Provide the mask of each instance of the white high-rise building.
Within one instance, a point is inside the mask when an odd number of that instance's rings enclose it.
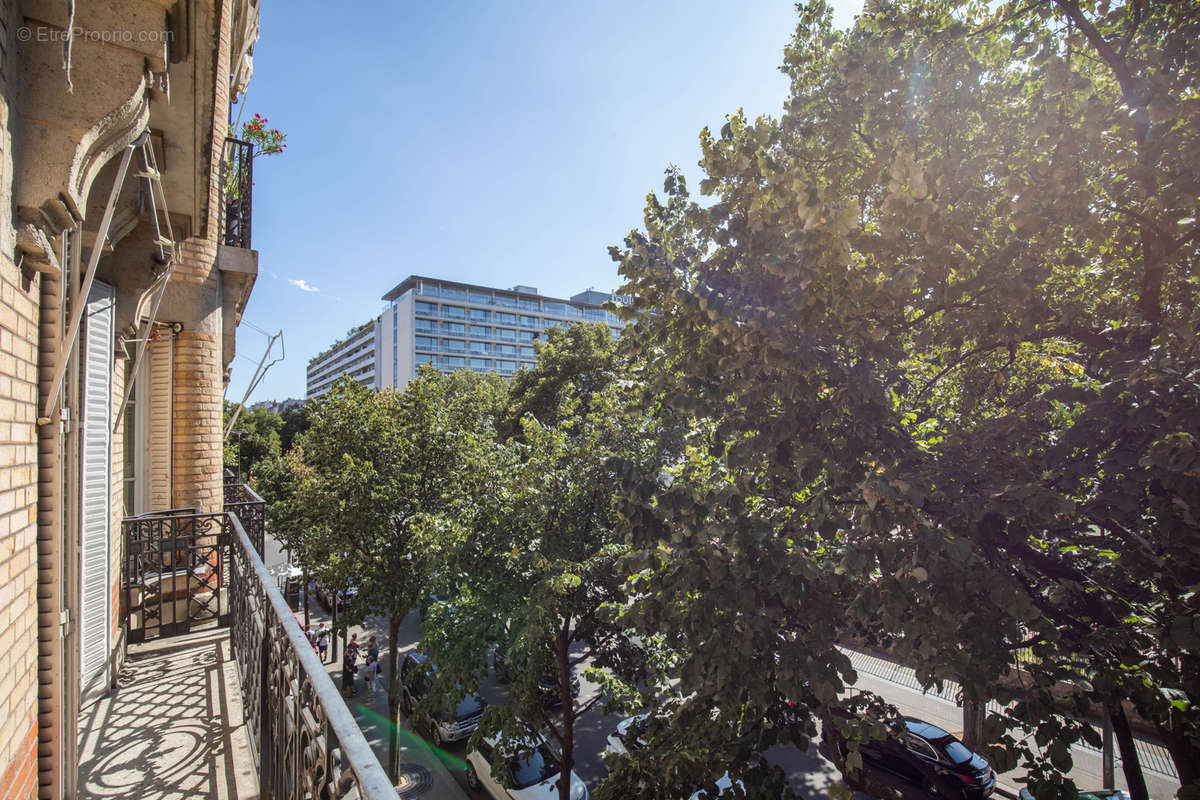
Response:
[[[614,298],[611,294],[590,289],[565,299],[540,296],[536,288],[520,285],[505,289],[411,275],[382,297],[387,306],[380,317],[360,327],[308,363],[308,398],[325,393],[342,374],[349,374],[365,386],[403,388],[426,362],[444,373],[464,368],[508,376],[534,362],[534,343],[546,328],[581,322],[605,322],[616,336],[625,323],[601,306]],[[368,368],[366,358],[368,344],[374,359]]]

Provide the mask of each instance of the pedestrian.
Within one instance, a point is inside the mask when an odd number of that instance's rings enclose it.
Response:
[[[305,635],[310,645],[316,651],[317,648],[316,643],[316,635],[310,623],[305,629]]]
[[[377,683],[379,675],[379,663],[377,655],[373,657],[369,655],[366,670],[366,680],[368,688],[368,701],[373,702],[376,696],[377,690]]]
[[[375,635],[368,638],[367,649],[367,657],[368,661],[373,660],[378,661],[379,657],[379,647]]]
[[[323,623],[319,627],[316,636],[318,653],[322,662],[324,664],[329,646],[329,631]]]
[[[342,690],[345,697],[350,697],[357,694],[354,678],[357,668],[355,664],[357,653],[357,644],[353,643],[356,646],[347,645],[344,652],[342,665],[343,673]]]

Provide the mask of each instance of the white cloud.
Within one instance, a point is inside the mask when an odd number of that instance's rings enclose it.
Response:
[[[318,293],[320,292],[319,288],[309,284],[304,279],[288,279],[288,283],[296,287],[305,292]]]

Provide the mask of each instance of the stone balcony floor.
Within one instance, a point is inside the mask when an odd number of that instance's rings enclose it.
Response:
[[[236,666],[231,656],[228,629],[210,629],[130,647],[117,689],[80,712],[80,799],[135,798],[142,800],[169,800],[199,798],[206,800],[252,800],[259,796],[257,780],[243,719]]]

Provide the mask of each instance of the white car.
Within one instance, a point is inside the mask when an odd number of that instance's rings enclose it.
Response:
[[[733,782],[727,772],[716,780],[716,784],[718,791],[717,797],[724,796],[727,790],[733,786]],[[701,800],[701,791],[697,791],[688,800]],[[738,786],[744,788],[742,783],[738,780]]]
[[[467,757],[467,782],[474,791],[482,790],[497,800],[557,800],[560,769],[558,759],[543,738],[525,741],[517,748],[522,754],[507,760],[507,781],[503,781],[491,771],[491,757],[496,744],[496,739],[485,739],[478,750],[471,751]],[[570,800],[589,800],[588,786],[573,771],[570,775]],[[509,783],[511,788],[504,787],[503,782]]]
[[[618,723],[614,732],[608,735],[605,752],[615,755],[623,755],[644,745],[640,735],[642,725],[649,715],[644,713],[634,716],[625,718]]]

